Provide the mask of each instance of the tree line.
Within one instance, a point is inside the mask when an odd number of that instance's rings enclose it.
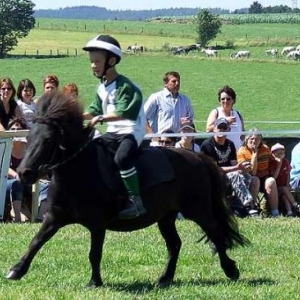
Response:
[[[56,18],[65,19],[106,20],[128,20],[132,21],[152,19],[162,17],[172,17],[176,16],[180,17],[191,16],[195,16],[199,12],[200,8],[173,8],[165,9],[143,10],[109,10],[105,8],[101,7],[93,6],[78,6],[74,7],[68,7],[55,10],[49,9],[40,10],[36,10],[33,17],[40,18]],[[231,12],[225,9],[217,8],[212,8],[208,10],[214,14],[227,14]]]

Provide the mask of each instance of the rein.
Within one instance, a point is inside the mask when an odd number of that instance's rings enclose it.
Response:
[[[95,129],[93,128],[94,129],[90,132],[88,137],[85,143],[76,151],[70,156],[55,164],[51,165],[51,163],[40,166],[38,170],[44,172],[52,170],[64,165],[75,158],[77,156],[86,148],[93,139]],[[59,131],[59,136],[56,147],[51,156],[50,162],[52,162],[54,159],[59,148],[62,152],[67,150],[65,146],[63,145],[64,137],[64,130],[61,125],[57,122],[53,121],[51,123],[47,120],[42,118],[38,118],[37,117],[36,122],[37,123],[43,124],[42,123],[52,126],[54,125]]]

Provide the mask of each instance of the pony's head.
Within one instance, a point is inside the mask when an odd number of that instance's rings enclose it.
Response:
[[[83,107],[79,101],[63,93],[57,92],[48,92],[44,94],[39,98],[35,115],[34,124],[27,137],[28,143],[28,147],[25,155],[18,169],[19,175],[22,181],[27,184],[34,183],[43,172],[62,161],[74,151],[74,147],[78,147],[77,143],[81,143],[83,128]]]

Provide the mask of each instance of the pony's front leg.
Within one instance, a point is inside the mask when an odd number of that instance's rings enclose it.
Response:
[[[22,278],[27,272],[33,259],[37,253],[46,242],[58,231],[61,226],[54,222],[53,216],[48,213],[40,229],[31,242],[27,251],[18,263],[11,268],[6,278],[13,280],[18,280]]]
[[[103,283],[101,278],[100,269],[100,265],[102,257],[103,246],[105,235],[105,230],[94,230],[90,229],[91,235],[91,246],[89,254],[89,260],[91,264],[92,270],[92,275],[88,285],[90,287],[98,287],[102,286]]]
[[[182,242],[178,234],[175,226],[175,222],[177,213],[172,213],[159,221],[158,224],[159,229],[166,243],[167,248],[168,252],[168,261],[164,271],[158,281],[158,285],[163,287],[172,284],[174,277],[176,269],[177,262],[181,247]]]

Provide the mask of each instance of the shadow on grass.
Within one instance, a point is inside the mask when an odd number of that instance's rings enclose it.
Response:
[[[134,294],[141,293],[150,292],[156,289],[181,288],[192,285],[201,287],[208,286],[228,285],[231,281],[233,284],[237,284],[246,285],[253,287],[258,287],[264,285],[272,286],[276,284],[276,282],[267,278],[249,279],[241,279],[235,282],[225,278],[219,278],[213,280],[201,279],[181,280],[177,280],[172,284],[168,286],[164,287],[160,287],[155,284],[157,283],[153,283],[142,281],[136,281],[130,284],[120,283],[113,283],[115,284],[106,283],[105,286],[118,291],[125,291]]]

